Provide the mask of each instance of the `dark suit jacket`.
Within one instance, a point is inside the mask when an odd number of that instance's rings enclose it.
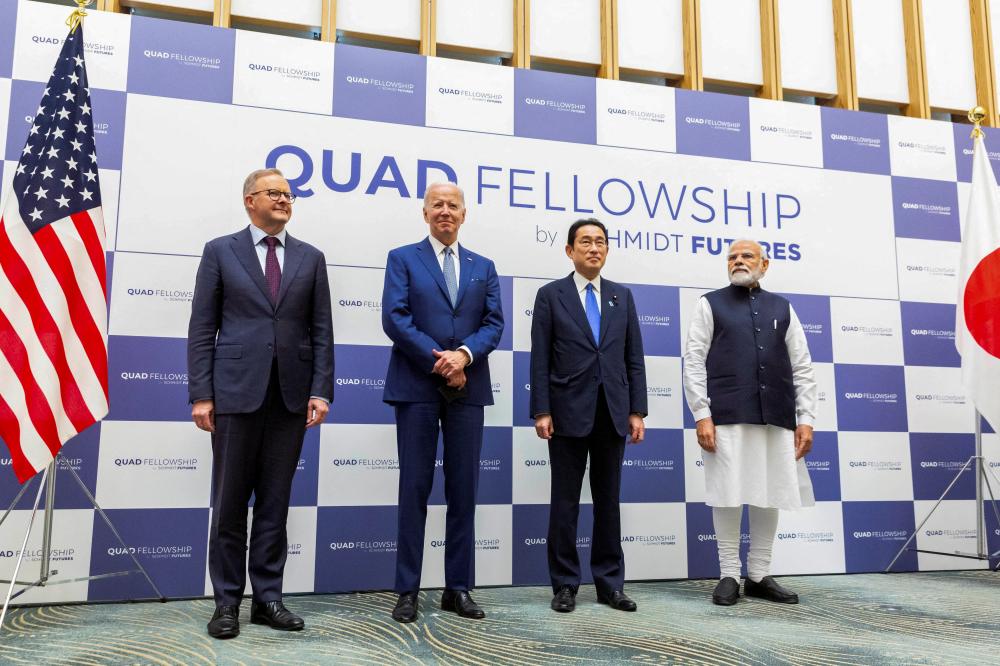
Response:
[[[330,295],[324,255],[313,246],[286,235],[281,283],[277,303],[272,304],[250,230],[246,228],[240,232],[215,239],[206,244],[197,274],[188,338],[189,395],[191,400],[214,399],[216,413],[247,413],[256,410],[262,403],[267,389],[273,358],[277,359],[282,397],[288,410],[305,414],[310,396],[333,399],[333,339]]]
[[[382,302],[382,326],[393,344],[384,390],[384,401],[388,403],[438,401],[443,378],[431,373],[436,360],[431,350],[455,350],[464,344],[473,353],[473,363],[466,367],[467,395],[462,401],[474,405],[493,405],[493,396],[487,357],[498,345],[504,327],[499,281],[493,262],[459,245],[459,287],[456,306],[452,307],[442,271],[430,242],[426,237],[422,242],[394,249],[388,254]]]
[[[628,432],[629,413],[647,414],[647,397],[643,349],[638,319],[632,293],[625,287],[601,277],[601,319],[599,345],[595,342],[573,278],[572,274],[550,283],[537,290],[532,324],[530,417],[546,413],[551,415],[556,435],[568,437],[584,437],[592,431],[597,405],[599,383],[603,385],[609,411],[617,432],[624,437]]]

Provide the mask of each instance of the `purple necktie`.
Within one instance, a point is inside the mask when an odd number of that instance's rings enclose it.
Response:
[[[276,303],[279,291],[281,279],[281,269],[277,258],[276,247],[279,242],[277,238],[273,236],[268,236],[264,239],[268,247],[265,262],[265,278],[269,291],[272,303]]]

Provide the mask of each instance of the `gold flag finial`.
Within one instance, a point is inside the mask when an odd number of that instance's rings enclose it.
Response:
[[[66,22],[70,29],[70,34],[74,33],[77,28],[82,22],[84,17],[88,15],[85,8],[93,3],[93,0],[75,0],[77,7],[67,19]]]
[[[967,117],[975,125],[969,138],[982,138],[984,134],[981,128],[981,123],[986,117],[986,110],[981,106],[977,106],[970,110]]]

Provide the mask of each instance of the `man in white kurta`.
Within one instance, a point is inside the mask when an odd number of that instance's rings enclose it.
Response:
[[[813,491],[803,458],[811,449],[817,390],[804,331],[788,300],[759,288],[770,262],[756,241],[734,241],[726,258],[730,285],[699,298],[689,329],[684,352],[684,386],[688,404],[695,420],[706,475],[706,504],[712,507],[720,565],[720,580],[713,594],[713,603],[730,606],[738,600],[741,565],[739,554],[742,507],[748,505],[751,538],[744,595],[784,603],[798,603],[798,596],[778,584],[769,573],[779,509],[793,510],[814,505]]]

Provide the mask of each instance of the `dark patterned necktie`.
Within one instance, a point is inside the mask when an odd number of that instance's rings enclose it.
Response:
[[[279,291],[281,279],[281,269],[277,257],[276,248],[279,242],[277,238],[273,236],[267,236],[264,240],[268,247],[265,262],[265,278],[269,291],[272,303],[276,303]]]

